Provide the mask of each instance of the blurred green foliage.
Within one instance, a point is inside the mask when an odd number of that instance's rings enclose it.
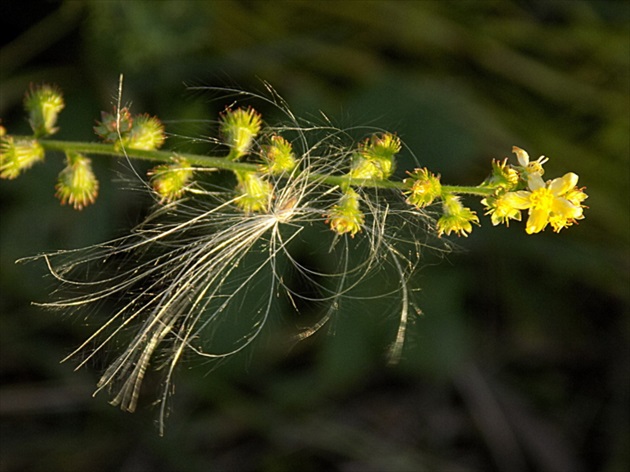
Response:
[[[94,162],[102,187],[97,204],[78,213],[53,198],[55,177],[63,165],[61,156],[52,156],[17,180],[0,182],[0,440],[0,471],[246,471],[487,471],[622,471],[629,466],[630,336],[630,6],[620,1],[118,1],[3,2],[1,19],[7,42],[0,51],[0,115],[11,133],[28,132],[20,102],[30,82],[56,83],[64,90],[67,106],[61,116],[59,139],[93,140],[94,119],[114,104],[118,74],[125,73],[124,99],[133,103],[133,111],[157,114],[174,134],[170,146],[194,148],[187,137],[204,137],[226,102],[186,90],[186,85],[234,86],[257,92],[266,80],[285,98],[297,116],[316,119],[320,110],[341,128],[368,124],[397,132],[419,160],[449,183],[477,184],[487,175],[491,158],[507,157],[512,145],[552,158],[546,167],[550,176],[574,170],[590,196],[584,222],[561,233],[527,236],[520,227],[492,228],[487,220],[443,262],[432,256],[413,280],[422,314],[413,324],[402,364],[387,367],[384,353],[397,321],[380,316],[389,307],[368,301],[347,306],[334,323],[334,334],[310,339],[287,353],[280,332],[247,358],[210,369],[181,369],[166,437],[160,440],[151,424],[155,414],[148,403],[132,416],[107,405],[104,396],[90,398],[98,368],[73,373],[70,365],[57,363],[90,332],[84,321],[29,306],[31,300],[44,300],[53,284],[42,266],[13,264],[14,259],[53,249],[79,247],[124,234],[145,213],[147,200],[116,182],[125,166],[105,159]],[[259,110],[272,123],[273,110]]]

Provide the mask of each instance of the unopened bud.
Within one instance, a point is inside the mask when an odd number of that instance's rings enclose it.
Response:
[[[250,149],[254,139],[261,129],[262,120],[260,114],[251,108],[244,109],[240,108],[234,110],[228,110],[222,115],[220,128],[225,142],[231,149],[228,159],[235,160],[246,154]]]
[[[24,105],[29,117],[29,122],[36,137],[48,136],[53,134],[59,129],[55,127],[59,113],[65,106],[62,94],[58,88],[48,85],[40,85],[42,86],[31,87],[30,91],[26,94]]]
[[[86,206],[94,202],[98,193],[99,184],[93,172],[90,159],[78,153],[68,152],[66,156],[67,160],[67,166],[60,172],[56,189],[56,195],[60,200],[62,204],[70,203],[75,209],[80,210]]]
[[[7,179],[14,179],[23,171],[33,166],[36,162],[43,161],[45,156],[44,149],[38,141],[33,139],[21,139],[16,141],[12,136],[7,135],[0,138],[0,178]]]

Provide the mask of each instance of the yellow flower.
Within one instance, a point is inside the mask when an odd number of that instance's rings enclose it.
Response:
[[[576,220],[583,219],[583,207],[580,203],[588,197],[582,190],[577,188],[578,176],[573,173],[567,173],[563,177],[544,182],[539,174],[529,174],[528,183],[529,190],[510,192],[503,196],[506,204],[517,210],[529,209],[529,216],[526,226],[526,232],[530,234],[537,233],[543,230],[550,223],[556,233],[573,224]]]
[[[516,208],[514,208],[509,200],[505,198],[505,194],[494,197],[487,197],[481,200],[481,203],[486,206],[487,210],[486,215],[491,215],[491,221],[494,226],[503,223],[509,226],[509,220],[513,219],[517,221],[521,221],[521,212]]]
[[[533,175],[537,175],[542,176],[544,173],[543,166],[549,159],[544,156],[541,156],[535,161],[530,162],[529,154],[524,150],[514,145],[511,151],[516,154],[519,163],[523,168],[525,176]]]

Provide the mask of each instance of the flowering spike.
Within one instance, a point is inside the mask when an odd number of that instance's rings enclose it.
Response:
[[[438,235],[440,236],[445,233],[449,236],[453,231],[459,236],[467,237],[472,231],[472,223],[478,224],[479,220],[474,211],[462,205],[459,197],[450,194],[443,197],[443,203],[444,215],[437,221]]]
[[[265,152],[262,156],[266,163],[261,168],[263,171],[271,173],[273,175],[278,175],[285,172],[289,172],[295,168],[296,164],[295,156],[293,153],[291,144],[281,136],[275,135],[270,138],[271,144],[265,148]]]
[[[189,162],[185,159],[181,158],[177,158],[175,164],[166,164],[157,166],[148,172],[153,189],[160,195],[160,202],[163,203],[173,201],[181,197],[185,190],[193,175],[193,170]]]
[[[441,198],[442,190],[440,180],[440,176],[432,173],[426,168],[416,169],[412,172],[407,172],[410,177],[403,180],[404,185],[407,189],[404,193],[408,195],[406,202],[418,208],[422,208],[428,206],[437,198]]]
[[[267,212],[273,195],[273,186],[259,174],[255,172],[241,172],[237,171],[236,173],[238,184],[237,189],[240,194],[235,203],[246,213],[261,212]]]
[[[77,210],[81,210],[86,206],[94,202],[98,193],[99,184],[92,170],[90,159],[78,153],[72,152],[67,152],[66,157],[67,166],[60,172],[56,189],[56,197],[60,199],[62,204],[70,203]]]
[[[38,141],[33,139],[20,139],[16,141],[13,136],[5,135],[0,138],[0,178],[5,179],[14,179],[23,171],[33,166],[36,162],[43,161],[45,156],[44,149]]]
[[[347,233],[352,237],[361,230],[361,227],[364,222],[364,216],[359,207],[360,197],[353,189],[349,188],[340,199],[338,204],[333,207],[328,214],[328,218],[325,223],[329,223],[332,230],[339,235]]]
[[[239,108],[235,110],[226,110],[223,114],[220,127],[222,135],[224,136],[225,142],[231,149],[228,159],[235,160],[248,153],[255,137],[260,131],[262,122],[260,114],[250,107],[246,109]]]
[[[65,106],[61,91],[56,87],[46,84],[38,86],[32,86],[30,90],[25,96],[24,105],[29,117],[29,122],[36,138],[54,134],[59,129],[55,127],[59,113]]]

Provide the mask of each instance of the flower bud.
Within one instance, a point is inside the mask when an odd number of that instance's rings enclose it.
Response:
[[[62,94],[58,88],[48,85],[42,85],[40,86],[32,87],[26,95],[24,102],[24,106],[29,116],[29,122],[36,137],[48,136],[53,134],[59,129],[55,127],[59,113],[65,106]]]
[[[271,137],[271,144],[265,148],[263,159],[265,160],[266,164],[262,166],[262,170],[270,173],[273,175],[278,175],[284,172],[289,172],[295,168],[296,164],[295,156],[292,151],[292,146],[287,140],[280,136],[276,135]]]
[[[472,223],[478,224],[479,220],[474,211],[462,205],[459,197],[452,195],[447,195],[443,197],[443,205],[444,215],[440,217],[437,223],[438,235],[440,236],[445,233],[449,236],[453,231],[459,236],[463,236],[467,237],[468,233],[472,232]]]
[[[104,142],[113,143],[119,142],[122,138],[124,139],[132,129],[133,120],[129,109],[125,107],[113,113],[101,112],[101,121],[93,128],[95,132]]]
[[[58,182],[56,186],[56,197],[60,199],[62,204],[70,203],[77,210],[81,210],[86,206],[94,202],[98,192],[99,184],[92,170],[90,159],[78,153],[72,152],[67,152],[66,157],[67,166],[60,173],[58,177]]]
[[[154,150],[161,147],[165,140],[164,128],[161,122],[158,118],[149,116],[148,114],[134,116],[132,126],[128,136],[124,143],[128,148],[142,150]]]
[[[273,186],[259,174],[255,172],[243,172],[237,171],[236,173],[238,184],[237,189],[240,194],[235,203],[246,213],[263,212],[268,211],[273,193]]]
[[[44,150],[37,140],[31,139],[21,139],[16,141],[13,137],[8,135],[0,138],[0,178],[7,179],[14,179],[23,171],[29,168],[37,162],[43,160],[45,156]]]
[[[407,172],[410,177],[402,180],[407,189],[404,193],[408,195],[406,202],[418,208],[422,208],[428,206],[437,198],[441,198],[442,190],[439,176],[432,173],[426,168],[416,169],[412,172]]]
[[[259,132],[262,124],[261,115],[251,108],[244,109],[240,108],[234,110],[226,110],[221,118],[221,122],[220,129],[226,144],[231,148],[228,159],[235,160],[241,157],[249,152],[254,139]]]
[[[352,167],[350,171],[350,178],[365,179],[385,180],[391,176],[395,167],[394,157],[400,151],[401,147],[400,139],[394,135],[387,132],[380,136],[374,135],[364,142],[353,157]]]
[[[193,170],[187,160],[180,158],[173,164],[166,164],[160,165],[149,171],[150,181],[153,188],[161,197],[160,202],[163,203],[173,201],[181,197],[185,190],[193,175]]]
[[[361,230],[361,226],[364,222],[364,215],[359,208],[359,203],[360,197],[354,190],[348,189],[341,198],[338,204],[334,206],[328,214],[328,218],[326,221],[334,232],[340,235],[347,233],[352,237]]]
[[[505,191],[515,190],[519,183],[519,173],[507,163],[508,159],[507,158],[502,161],[496,160],[492,160],[492,174],[484,181],[483,185],[490,188],[499,189]]]

